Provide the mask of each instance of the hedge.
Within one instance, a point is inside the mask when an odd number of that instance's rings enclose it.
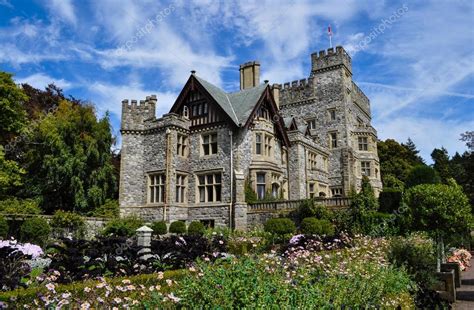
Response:
[[[275,235],[283,235],[287,234],[294,233],[296,229],[296,227],[294,223],[291,219],[287,218],[272,218],[267,221],[264,225],[264,230]]]
[[[391,213],[392,213],[397,210],[400,206],[402,199],[402,191],[398,189],[392,188],[384,188],[379,197],[379,208],[380,212]]]
[[[168,231],[166,223],[163,221],[152,222],[151,228],[153,229],[153,234],[158,235],[165,235],[167,232]]]
[[[181,234],[182,234],[186,233],[186,226],[185,222],[181,221],[175,221],[170,224],[169,231],[170,233]]]
[[[304,219],[303,220],[301,224],[301,231],[303,234],[307,234],[333,236],[335,233],[335,227],[330,221],[322,219],[320,220],[314,217],[309,217]]]
[[[194,222],[191,222],[188,228],[188,234],[193,235],[203,235],[205,231],[205,227],[204,226],[201,222],[197,221],[192,221]]]

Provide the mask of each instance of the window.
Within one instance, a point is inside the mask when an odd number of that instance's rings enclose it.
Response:
[[[337,133],[335,132],[331,133],[330,134],[330,148],[335,149],[333,148],[337,148]]]
[[[327,157],[323,157],[323,165],[324,167],[322,168],[326,171],[328,171],[328,161]]]
[[[331,188],[331,191],[332,197],[342,197],[342,188],[338,187],[336,188]]]
[[[205,101],[204,103],[200,103],[192,105],[192,116],[195,117],[202,116],[208,114],[208,105]]]
[[[316,170],[317,168],[317,156],[316,154],[312,152],[308,152],[308,168],[311,170]]]
[[[261,118],[268,120],[270,120],[270,114],[267,108],[263,106],[261,106],[258,111],[258,117]]]
[[[265,135],[265,154],[266,156],[271,157],[272,155],[272,136],[268,135]]]
[[[358,147],[360,151],[368,151],[368,138],[366,137],[358,137]]]
[[[217,202],[221,201],[221,173],[211,173],[213,174],[198,175],[198,182],[199,202]]]
[[[272,197],[278,199],[280,195],[279,196],[280,192],[280,187],[278,183],[273,183],[272,186]]]
[[[257,182],[257,195],[258,199],[264,199],[266,191],[265,173],[258,173],[256,174]]]
[[[315,198],[316,194],[315,196],[316,192],[315,194],[316,188],[316,184],[314,182],[310,182],[308,188],[308,194],[309,198]]]
[[[316,129],[316,119],[310,119],[312,120],[308,120],[307,123],[309,129]]]
[[[189,118],[189,110],[187,106],[184,106],[183,109],[183,117],[188,118]]]
[[[204,155],[208,155],[217,154],[217,133],[213,133],[211,134],[207,134],[202,136],[202,143],[203,153]]]
[[[177,136],[177,155],[183,156],[183,157],[187,156],[187,136],[179,134]]]
[[[330,120],[336,120],[336,109],[329,109],[328,111]]]
[[[185,201],[186,180],[186,176],[184,175],[177,175],[176,178],[176,202],[179,203],[184,203]]]
[[[262,155],[262,134],[260,133],[256,133],[255,140],[255,150],[256,154]]]
[[[362,161],[361,164],[361,171],[363,176],[369,176],[371,175],[370,162],[368,161]]]
[[[149,176],[149,203],[163,203],[165,199],[165,179],[166,179],[164,174],[155,174]]]

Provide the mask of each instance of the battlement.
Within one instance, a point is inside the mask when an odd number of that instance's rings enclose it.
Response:
[[[352,83],[352,98],[355,103],[367,114],[370,116],[371,115],[370,108],[370,102],[368,98],[360,88],[353,82]]]
[[[311,76],[310,78],[297,80],[291,82],[284,83],[283,86],[279,85],[281,87],[280,96],[280,100],[281,104],[288,104],[293,102],[300,101],[313,96],[314,89],[313,84],[314,80]]]
[[[156,95],[150,95],[152,96],[147,96],[145,100],[127,100],[129,99],[122,100],[122,130],[138,130],[144,128],[144,122],[155,117],[157,99]]]
[[[340,65],[344,65],[350,73],[352,73],[351,58],[341,45],[334,48],[330,48],[326,50],[322,50],[318,52],[311,54],[312,70],[311,75],[314,75],[316,73],[332,69]]]

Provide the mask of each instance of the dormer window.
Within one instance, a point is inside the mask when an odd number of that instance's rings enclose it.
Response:
[[[310,119],[312,120],[308,120],[307,123],[309,129],[316,129],[316,119]]]

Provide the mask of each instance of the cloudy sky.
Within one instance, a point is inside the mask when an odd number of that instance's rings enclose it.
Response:
[[[174,1],[170,2],[105,0],[95,1],[48,0],[42,1],[0,0],[0,70],[14,73],[17,83],[26,82],[40,89],[52,82],[64,89],[65,93],[94,103],[100,115],[110,110],[114,133],[118,135],[122,99],[143,99],[150,94],[158,95],[158,115],[167,112],[193,68],[200,76],[230,91],[238,89],[238,65],[249,60],[261,61],[262,78],[276,84],[308,77],[311,53],[328,48],[327,25],[332,25],[333,45],[343,45],[352,57],[354,79],[371,100],[374,124],[381,139],[394,138],[402,142],[411,137],[426,160],[434,147],[446,147],[451,153],[465,150],[464,142],[459,141],[459,133],[474,129],[474,6],[472,0],[392,1],[323,0],[319,1]]]

